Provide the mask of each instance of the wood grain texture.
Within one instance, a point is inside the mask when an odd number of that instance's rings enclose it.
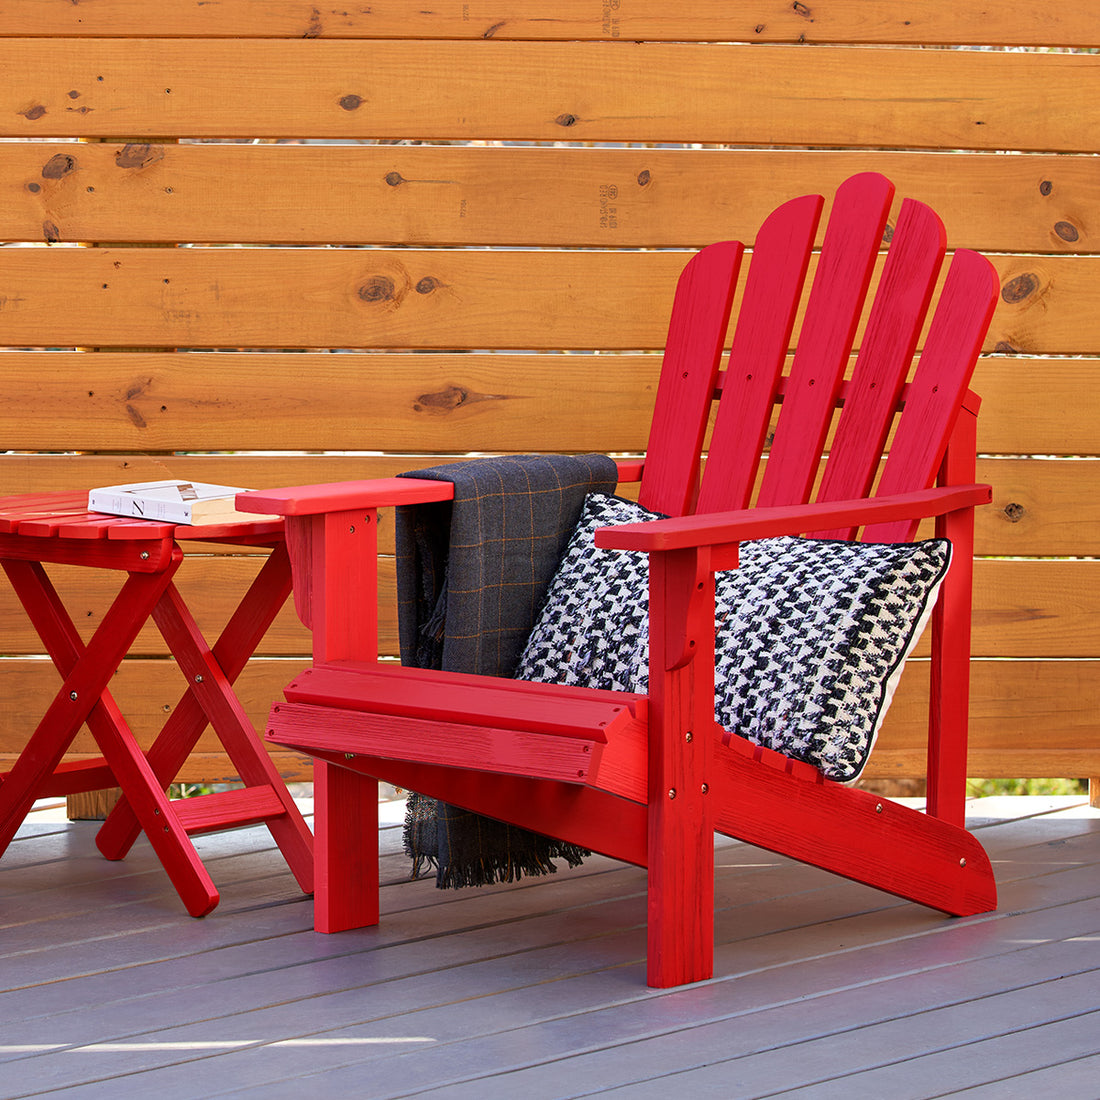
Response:
[[[420,451],[587,451],[642,452],[646,444],[660,364],[659,355],[555,355],[270,353],[143,353],[9,352],[3,358],[5,401],[0,409],[0,435],[12,449],[158,452],[266,449],[275,438],[283,449]],[[980,359],[972,385],[983,400],[977,428],[982,454],[1100,455],[1100,415],[1090,395],[1100,392],[1100,358],[995,357]],[[0,478],[13,458],[0,458]],[[121,469],[115,481],[135,480]],[[77,485],[79,462],[69,475]]]
[[[976,542],[979,554],[1028,556],[1035,555],[1096,556],[1096,531],[1100,522],[1100,463],[1090,459],[1009,459],[983,461],[979,466],[979,477],[994,484],[993,504],[976,512]]]
[[[9,346],[311,347],[569,349],[632,349],[664,347],[673,287],[689,254],[673,251],[514,251],[402,249],[28,249],[0,249],[0,338]],[[984,349],[1029,354],[1092,354],[1100,344],[1100,258],[1084,256],[1007,256],[994,257],[1003,291]]]
[[[12,353],[3,356],[6,401],[0,411],[0,435],[11,448],[149,452],[268,449],[276,441],[281,450],[439,451],[628,451],[644,449],[660,364],[660,356],[417,354],[231,353],[144,354]]]
[[[435,37],[507,40],[511,39],[704,40],[807,43],[866,42],[1096,46],[1100,37],[1088,12],[1072,6],[1039,6],[1016,0],[987,8],[967,3],[946,9],[936,0],[912,0],[895,8],[870,8],[860,0],[835,0],[825,7],[795,6],[782,0],[761,0],[732,6],[722,0],[698,0],[686,11],[671,8],[660,0],[633,0],[628,4],[593,4],[585,0],[558,0],[551,13],[533,0],[470,3],[431,10],[402,0],[386,0],[365,6],[315,4],[306,0],[222,0],[217,4],[197,4],[190,0],[163,0],[153,7],[138,0],[101,0],[80,6],[69,0],[38,0],[32,5],[6,0],[0,4],[0,25],[5,35],[106,35],[325,38]]]
[[[1100,106],[1079,94],[1082,84],[1095,76],[1098,60],[1092,55],[871,48],[661,44],[392,41],[258,40],[251,42],[147,39],[141,43],[100,38],[0,39],[0,137],[301,137],[395,139],[700,142],[741,144],[1080,151],[1092,148]],[[1031,84],[1043,85],[1041,99],[1027,93]]]
[[[749,238],[774,203],[805,192],[829,193],[853,171],[878,170],[943,216],[950,245],[998,253],[1002,301],[974,385],[984,398],[978,447],[987,455],[1100,456],[1100,332],[1095,222],[1097,105],[1080,91],[1096,77],[1096,56],[897,48],[885,44],[1097,46],[1093,12],[1008,1],[995,7],[916,0],[894,5],[702,1],[682,13],[654,0],[564,0],[550,13],[526,0],[445,6],[434,13],[399,0],[343,7],[293,0],[0,2],[0,135],[36,139],[0,145],[0,241],[384,246],[368,265],[351,251],[225,249],[94,249],[0,249],[0,346],[143,348],[147,353],[5,353],[0,437],[11,450],[101,453],[0,455],[0,493],[68,488],[172,475],[261,488],[393,473],[467,451],[641,451],[646,444],[656,357],[606,351],[660,347],[681,253],[613,254],[615,248],[695,249],[714,239]],[[1031,713],[1073,732],[1078,755],[1058,741],[1058,767],[1095,775],[1095,728],[1074,715],[1095,650],[1095,561],[978,561],[974,649],[1019,689],[1010,697],[985,688],[979,761],[1038,769],[1047,737]],[[995,504],[977,512],[979,554],[1095,556],[1100,462],[987,457],[978,475],[995,485]],[[213,634],[260,555],[215,548],[180,579],[208,598],[202,628]],[[307,636],[287,611],[265,641],[265,687],[250,704],[258,718],[286,680],[272,658],[306,652]],[[159,354],[153,348],[428,348],[432,355]],[[98,622],[112,585],[89,570],[58,570],[86,624]],[[904,688],[897,720],[914,735],[877,766],[923,771],[922,715]],[[430,141],[669,142],[677,149],[394,145]],[[31,654],[37,645],[10,593],[0,593],[1,651]],[[488,349],[601,348],[603,355],[484,355]],[[1055,691],[1026,659],[1067,658]],[[593,253],[482,253],[482,246],[600,249]],[[238,139],[250,144],[171,144],[172,137]],[[147,631],[137,645],[143,656],[164,652],[159,637]],[[392,601],[392,562],[383,560],[382,606]],[[344,142],[327,146],[273,145],[306,136]],[[382,650],[394,650],[392,612],[382,619]],[[684,148],[691,144],[767,144],[774,148]],[[23,712],[40,712],[49,694],[43,685]],[[199,751],[202,766],[223,773],[227,764]],[[474,260],[434,249],[475,247]],[[996,720],[1012,752],[998,757]],[[289,451],[375,452],[319,456]],[[393,548],[387,516],[381,544]]]
[[[721,238],[751,241],[776,202],[810,193],[830,194],[853,173],[874,168],[896,182],[898,197],[914,197],[933,206],[945,223],[950,248],[1047,253],[1096,252],[1100,244],[1090,213],[1100,169],[1094,157],[799,150],[543,148],[363,145],[354,146],[171,144],[0,143],[0,238],[31,241],[184,241],[284,243],[701,247]]]

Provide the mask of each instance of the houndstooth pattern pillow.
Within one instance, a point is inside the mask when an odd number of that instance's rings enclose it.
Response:
[[[812,764],[830,778],[847,781],[857,778],[867,761],[906,660],[926,624],[950,559],[950,544],[942,539],[900,544],[870,544],[785,537],[744,542],[741,547],[739,568],[716,575],[716,719],[719,725],[756,743]],[[644,693],[648,683],[648,559],[643,553],[598,549],[592,537],[597,527],[659,518],[634,503],[595,493],[588,500],[549,589],[515,674],[517,678]]]

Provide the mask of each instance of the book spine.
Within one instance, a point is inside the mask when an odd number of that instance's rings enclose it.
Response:
[[[191,508],[188,504],[156,500],[142,499],[132,494],[107,493],[93,490],[89,495],[89,510],[144,519],[185,524],[191,524]]]

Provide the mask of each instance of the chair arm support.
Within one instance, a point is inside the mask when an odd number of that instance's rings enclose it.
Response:
[[[448,500],[453,497],[453,485],[447,482],[397,477],[391,478],[321,484],[239,493],[236,498],[236,506],[240,511],[289,516],[301,516]]]
[[[737,511],[690,516],[600,528],[595,533],[595,545],[606,548],[654,552],[727,545],[750,539],[801,534],[808,531],[930,517],[975,507],[992,501],[991,487],[986,484],[941,487],[878,498],[747,509]]]

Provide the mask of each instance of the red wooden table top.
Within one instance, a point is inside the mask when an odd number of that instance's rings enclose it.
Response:
[[[108,515],[87,511],[87,492],[57,492],[48,494],[0,497],[0,535],[7,534],[46,538],[132,540],[184,539],[227,539],[281,534],[283,527],[283,520],[260,516],[253,519],[228,521],[194,526]]]

